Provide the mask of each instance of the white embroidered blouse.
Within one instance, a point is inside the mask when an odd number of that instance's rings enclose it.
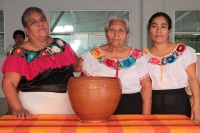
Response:
[[[183,88],[189,85],[188,80],[188,76],[186,72],[187,67],[191,64],[197,62],[197,57],[195,54],[195,50],[192,48],[183,44],[178,44],[171,54],[167,55],[163,57],[157,57],[153,55],[146,49],[142,50],[145,55],[148,61],[148,66],[149,72],[152,82],[152,88],[153,90],[157,90],[176,89]]]
[[[86,53],[81,56],[84,60],[82,64],[82,72],[83,72],[89,76],[100,76],[117,77],[120,79],[122,86],[122,94],[128,94],[140,92],[142,88],[140,84],[140,80],[141,80],[149,75],[148,73],[147,62],[146,58],[143,57],[141,52],[136,49],[132,49],[128,57],[123,59],[117,60],[112,59],[106,56],[100,48],[96,48]]]

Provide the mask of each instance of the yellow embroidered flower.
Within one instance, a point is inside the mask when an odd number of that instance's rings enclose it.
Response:
[[[92,52],[92,55],[96,58],[98,59],[99,58],[102,56],[102,52],[98,49],[94,49]]]
[[[149,53],[145,50],[142,50],[142,52],[144,55]]]

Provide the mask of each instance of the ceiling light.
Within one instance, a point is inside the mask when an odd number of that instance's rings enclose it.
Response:
[[[198,33],[194,34],[191,35],[200,35],[200,34],[196,34]]]
[[[62,27],[64,26],[56,26],[53,31],[54,32],[65,32],[64,28]]]
[[[64,28],[65,32],[73,32],[74,30],[72,25],[65,25]]]

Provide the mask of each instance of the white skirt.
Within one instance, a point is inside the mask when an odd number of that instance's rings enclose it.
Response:
[[[68,93],[63,93],[45,92],[23,92],[19,91],[18,95],[20,100],[23,107],[28,110],[30,114],[75,114],[71,106],[70,101],[68,95]]]

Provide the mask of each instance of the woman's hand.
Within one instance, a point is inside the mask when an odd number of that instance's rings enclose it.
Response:
[[[20,118],[24,119],[25,118],[29,118],[31,116],[28,110],[24,109],[22,109],[18,111],[15,111],[14,116],[15,114],[15,118]]]
[[[191,119],[195,121],[197,123],[199,123],[200,121],[200,107],[196,105],[193,105],[191,112]]]

